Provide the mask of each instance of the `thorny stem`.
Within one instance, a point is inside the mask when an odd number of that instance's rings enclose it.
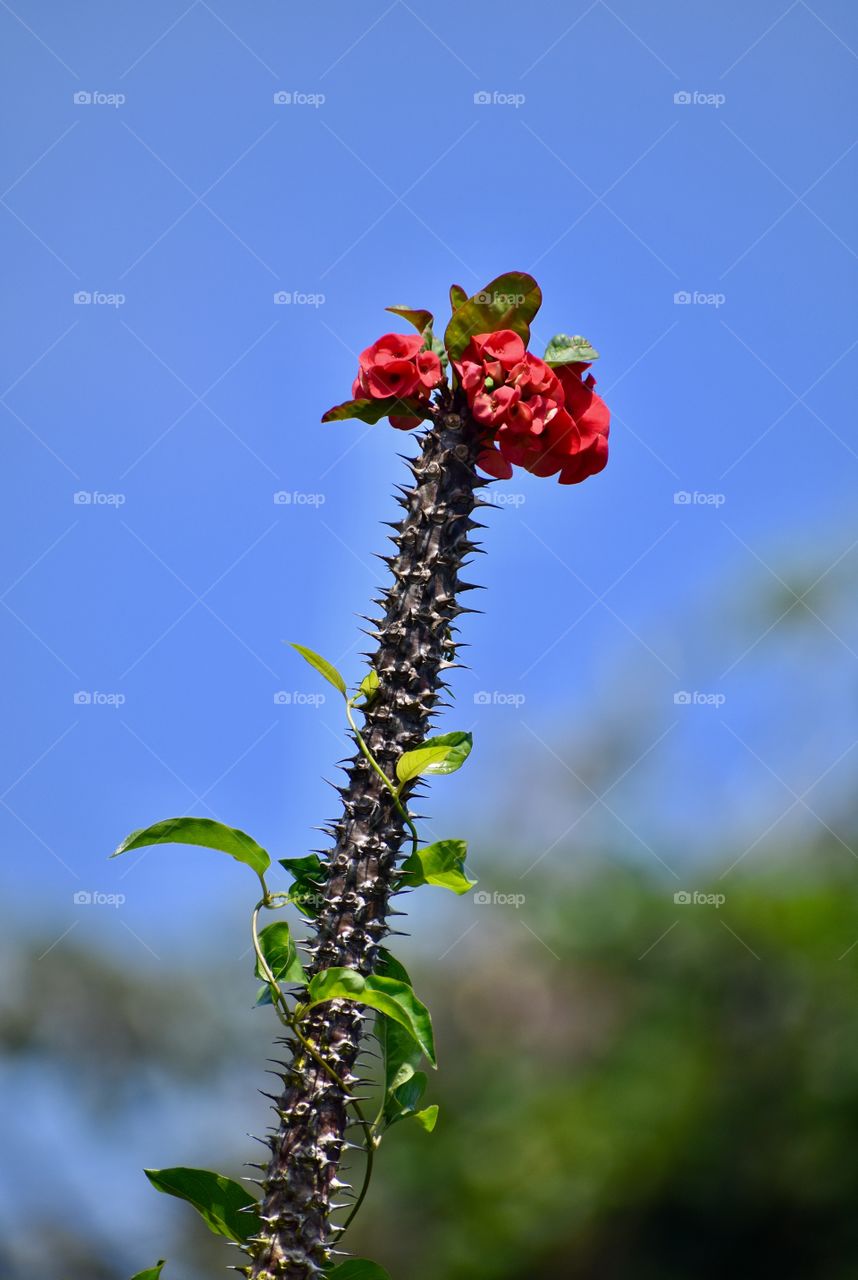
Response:
[[[485,484],[474,472],[477,433],[458,393],[445,392],[434,421],[421,439],[421,454],[409,463],[415,483],[400,490],[404,515],[394,527],[395,552],[386,558],[393,580],[379,599],[380,611],[369,632],[379,644],[369,661],[379,680],[378,689],[361,709],[366,719],[359,732],[348,707],[357,753],[346,767],[342,815],[327,827],[334,846],[324,851],[324,889],[308,950],[310,978],[331,967],[351,967],[366,976],[376,971],[384,939],[390,934],[391,897],[397,892],[403,836],[416,851],[419,841],[407,804],[407,790],[392,782],[399,757],[424,741],[444,686],[444,672],[455,664],[454,621],[464,611],[457,596],[470,586],[459,577],[464,559],[477,548],[470,538],[477,490]],[[344,999],[300,1010],[299,1020],[283,1010],[282,992],[277,1009],[295,1042],[290,1060],[282,1065],[283,1089],[274,1106],[278,1120],[270,1139],[271,1157],[263,1173],[262,1228],[245,1246],[252,1262],[244,1273],[256,1280],[320,1280],[331,1260],[331,1242],[343,1233],[330,1223],[332,1193],[344,1148],[362,1038],[363,1009]],[[377,1129],[362,1116],[357,1120],[374,1144]]]
[[[282,1024],[294,1034],[304,1049],[315,1062],[324,1069],[347,1097],[348,1089],[335,1070],[323,1057],[303,1034],[299,1025],[299,1020],[288,1007],[285,996],[268,964],[259,942],[258,927],[259,911],[264,908],[273,909],[276,899],[289,900],[289,894],[269,894],[263,878],[264,897],[256,904],[251,917],[251,931],[254,950],[261,974],[271,989],[274,1009]],[[370,1124],[356,1099],[349,1097],[349,1102],[364,1130],[366,1162],[363,1186],[347,1219],[339,1230],[340,1236],[344,1233],[359,1210],[368,1191],[372,1176],[375,1151],[379,1140],[375,1134],[375,1123]]]
[[[408,828],[412,839],[412,853],[416,853],[419,845],[419,835],[411,816],[401,802],[399,789],[388,777],[368,748],[362,735],[355,724],[352,714],[355,699],[349,699],[346,703],[346,713],[351,727],[360,750],[389,791],[399,814]]]
[[[328,1071],[334,1081],[347,1093],[346,1085],[301,1032],[298,1018],[289,1010],[285,996],[268,964],[260,945],[258,933],[258,919],[261,908],[273,909],[278,899],[288,903],[289,894],[270,894],[263,875],[259,875],[265,895],[256,906],[252,914],[251,929],[254,949],[262,977],[269,985],[275,1010],[281,1022],[291,1031],[314,1060]],[[375,1152],[382,1139],[378,1131],[384,1112],[384,1095],[382,1097],[378,1113],[371,1124],[367,1121],[357,1100],[349,1099],[350,1103],[364,1130],[366,1162],[362,1187],[345,1221],[336,1231],[341,1239],[359,1211],[367,1195],[372,1178]],[[363,737],[356,725],[352,712],[356,702],[355,698],[347,698],[345,704],[348,721],[361,751],[388,789],[412,837],[412,852],[416,853],[419,843],[419,834],[410,814],[402,804],[396,786],[387,776],[367,746]]]
[[[320,1067],[324,1068],[334,1082],[348,1095],[348,1087],[335,1070],[323,1057],[303,1034],[300,1028],[300,1018],[289,1009],[285,995],[270,968],[259,943],[258,928],[259,911],[264,907],[271,908],[275,897],[288,900],[289,894],[277,894],[261,900],[254,909],[251,924],[254,949],[264,980],[270,985],[275,1009],[282,1023],[292,1031],[305,1050]],[[369,1143],[373,1146],[372,1128],[364,1116],[357,1100],[349,1097],[349,1102],[364,1127]]]

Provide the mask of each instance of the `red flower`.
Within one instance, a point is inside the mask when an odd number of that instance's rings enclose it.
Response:
[[[456,368],[475,420],[483,430],[483,447],[476,464],[494,478],[510,478],[514,464],[542,476],[557,475],[560,483],[576,483],[601,470],[607,463],[609,419],[608,409],[592,389],[595,383],[591,375],[582,380],[587,364],[569,364],[555,369],[526,351],[522,339],[511,330],[473,337]]]
[[[431,392],[442,380],[442,370],[439,358],[434,352],[424,349],[424,339],[420,334],[384,334],[359,356],[359,372],[352,388],[352,398],[384,399],[395,397],[399,399],[414,399],[427,402]],[[409,430],[418,425],[421,419],[408,415],[390,416],[390,423],[400,429]]]

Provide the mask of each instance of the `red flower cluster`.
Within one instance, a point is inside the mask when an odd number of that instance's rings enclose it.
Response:
[[[442,381],[442,368],[438,355],[425,348],[423,337],[419,334],[409,335],[391,333],[384,335],[362,352],[359,358],[359,372],[352,388],[352,398],[383,399],[392,397],[428,402],[431,392]],[[390,423],[399,429],[408,430],[420,424],[418,418],[407,416],[390,416]]]
[[[476,423],[484,430],[484,446],[476,464],[491,476],[504,480],[511,476],[513,463],[539,476],[557,475],[561,484],[574,484],[604,469],[608,459],[609,410],[593,389],[595,381],[591,374],[582,379],[587,363],[573,363],[553,368],[526,351],[522,339],[510,329],[473,337],[456,368]]]

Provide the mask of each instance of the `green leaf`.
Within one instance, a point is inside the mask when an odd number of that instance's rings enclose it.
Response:
[[[405,874],[399,881],[401,886],[414,887],[429,884],[446,888],[460,895],[469,891],[478,882],[468,878],[464,870],[464,863],[467,852],[467,843],[463,840],[449,839],[436,842],[416,851],[402,865],[401,869]]]
[[[442,370],[446,370],[449,364],[447,353],[442,341],[438,337],[432,330],[428,330],[426,336],[425,349],[430,350],[437,355],[442,366]]]
[[[165,1260],[159,1260],[154,1267],[140,1272],[135,1275],[131,1280],[159,1280],[163,1268],[165,1264]]]
[[[432,326],[434,317],[431,312],[426,310],[414,309],[403,306],[388,306],[386,310],[404,319],[422,334],[428,328]]]
[[[544,357],[545,362],[553,366],[582,362],[588,363],[597,359],[599,354],[586,339],[579,335],[571,336],[564,334],[557,334],[547,345]]]
[[[359,687],[358,693],[364,697],[366,703],[371,702],[379,688],[380,682],[378,674],[373,668],[363,679]]]
[[[407,984],[413,986],[410,976],[400,961],[394,957],[390,951],[383,947],[379,947],[378,952],[377,971],[379,975],[394,978]]]
[[[399,1023],[379,1011],[377,1015],[376,1032],[382,1053],[385,1075],[385,1092],[389,1093],[412,1078],[420,1064],[423,1054],[408,1030]],[[395,979],[409,986],[413,985],[406,968],[384,948],[380,948],[377,969],[378,975]]]
[[[284,921],[278,921],[267,926],[259,932],[259,945],[266,962],[278,985],[305,985],[307,980],[288,923]],[[273,993],[257,957],[255,969],[256,976],[266,984],[256,1001],[257,1005],[273,1003]]]
[[[439,1113],[439,1107],[436,1103],[425,1109],[414,1113],[414,1119],[429,1133],[433,1132],[436,1126]]]
[[[377,1264],[368,1260],[355,1258],[342,1263],[325,1273],[329,1280],[390,1280],[389,1272]]]
[[[315,975],[309,986],[309,1003],[311,1007],[335,999],[349,999],[379,1011],[406,1028],[433,1066],[437,1066],[431,1019],[428,1009],[419,1001],[409,983],[397,979],[376,975],[364,976],[354,969],[335,967],[326,969]]]
[[[426,404],[412,398],[385,397],[380,399],[356,399],[347,401],[333,407],[324,414],[321,421],[328,422],[357,418],[371,425],[390,415],[411,416],[422,419],[427,416]]]
[[[243,1186],[233,1180],[206,1170],[179,1167],[160,1170],[143,1170],[151,1184],[159,1191],[186,1200],[199,1212],[213,1233],[241,1243],[260,1230],[261,1225],[256,1201]]]
[[[261,876],[271,864],[269,854],[244,832],[210,819],[193,817],[178,817],[159,822],[148,827],[134,831],[120,844],[110,857],[116,857],[128,851],[152,845],[173,843],[200,846],[218,850],[249,866]]]
[[[301,645],[292,642],[291,646],[332,685],[345,696],[347,696],[347,689],[344,679],[334,666],[314,651]]]
[[[428,1083],[426,1073],[418,1071],[401,1084],[389,1092],[385,1100],[383,1118],[386,1126],[390,1127],[401,1120],[413,1115],[422,1098]]]
[[[385,1015],[379,1012],[376,1033],[382,1050],[385,1067],[386,1093],[391,1093],[413,1078],[422,1059],[422,1052],[409,1033],[399,1024]]]
[[[445,775],[456,771],[460,768],[471,752],[473,741],[472,734],[460,730],[428,739],[413,751],[404,753],[397,763],[396,771],[398,779],[403,784],[422,774],[435,775]]]
[[[530,336],[530,324],[541,305],[542,295],[536,282],[528,273],[511,272],[502,275],[488,284],[485,288],[465,301],[455,310],[445,332],[445,345],[452,361],[458,360],[474,335],[510,329],[520,335],[527,346]]]
[[[451,307],[453,312],[459,309],[468,299],[468,294],[460,285],[451,284],[449,294]]]
[[[454,731],[427,739],[423,745],[427,747],[443,746],[448,749],[445,759],[429,767],[425,772],[435,775],[444,775],[457,771],[464,763],[470,754],[473,746],[473,736],[470,732],[460,731]]]
[[[280,863],[293,877],[293,885],[290,891],[290,900],[305,917],[314,918],[318,913],[322,887],[327,877],[327,870],[316,853],[298,859],[279,859]]]
[[[430,766],[439,764],[444,761],[449,753],[447,748],[443,746],[430,746],[424,745],[414,750],[404,753],[397,762],[396,771],[398,780],[403,784],[412,780],[422,774],[429,772]]]

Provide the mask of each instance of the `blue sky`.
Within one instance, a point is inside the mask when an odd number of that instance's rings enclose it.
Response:
[[[845,786],[855,726],[843,692],[854,688],[855,626],[824,593],[815,597],[797,670],[773,606],[793,565],[829,586],[854,569],[856,446],[850,385],[856,372],[855,126],[858,14],[844,0],[640,6],[624,0],[528,5],[367,3],[303,7],[153,0],[144,7],[16,2],[2,7],[4,158],[1,222],[9,299],[0,349],[7,473],[3,607],[2,875],[19,915],[153,957],[174,946],[189,921],[232,916],[241,870],[204,853],[159,851],[128,867],[104,859],[128,829],[189,810],[242,826],[279,855],[303,853],[336,799],[324,784],[343,752],[339,707],[305,700],[321,690],[283,642],[299,639],[361,676],[359,621],[375,589],[404,438],[383,426],[319,425],[320,413],[348,394],[359,349],[392,326],[382,307],[402,302],[443,312],[450,281],[474,291],[505,269],[532,270],[545,292],[533,347],[560,331],[585,333],[601,352],[598,381],[614,415],[611,462],[603,474],[571,490],[521,474],[499,487],[476,568],[484,615],[464,620],[472,670],[459,675],[446,727],[473,727],[477,746],[467,771],[432,791],[433,820],[464,835],[507,829],[520,859],[563,859],[589,836],[682,871],[710,821],[740,832],[737,855],[831,765],[823,786]],[[631,756],[586,791],[577,761],[607,731],[632,735]],[[72,902],[76,890],[125,893],[121,913],[81,912]],[[675,704],[677,691],[724,696],[721,706]],[[611,808],[581,815],[611,785]]]

